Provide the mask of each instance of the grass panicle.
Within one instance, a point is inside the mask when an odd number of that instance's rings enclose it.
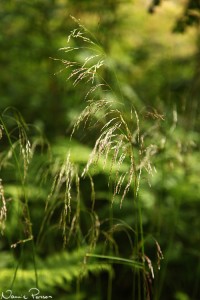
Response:
[[[8,154],[4,156],[3,161],[0,162],[0,166],[4,167],[4,163],[8,164],[10,160],[10,166],[13,174],[10,179],[15,180],[16,184],[20,190],[21,196],[15,200],[11,202],[12,206],[17,206],[17,212],[15,216],[17,219],[18,224],[22,223],[22,226],[18,226],[18,240],[14,243],[11,244],[11,248],[15,248],[19,245],[23,245],[24,243],[31,242],[31,246],[32,257],[34,268],[35,282],[35,286],[38,287],[38,277],[36,265],[36,257],[34,237],[32,227],[32,223],[29,204],[29,198],[26,186],[26,180],[28,169],[33,153],[31,148],[31,144],[28,138],[28,127],[20,113],[15,109],[10,109],[12,114],[6,114],[7,110],[0,116],[0,120],[5,133],[9,147]],[[3,204],[1,211],[1,219],[2,229],[4,229],[5,225],[6,202],[5,201],[4,190],[1,183],[1,190],[0,194],[1,200]],[[20,258],[19,260],[15,269],[12,282],[11,287],[13,287],[16,280],[17,273],[20,265]],[[22,257],[23,253],[23,247],[21,247],[19,251],[20,251],[20,257]],[[6,121],[8,122],[9,126],[6,126]],[[8,129],[11,125],[12,130]]]
[[[90,48],[83,46],[77,47],[67,46],[60,49],[67,53],[70,52],[70,56],[73,51],[83,53],[85,50],[88,54],[85,58],[83,55],[83,62],[76,62],[76,57],[72,60],[65,60],[61,59],[61,63],[65,64],[65,68],[70,69],[68,80],[73,79],[74,86],[86,78],[91,82],[84,98],[86,105],[76,120],[73,126],[71,138],[81,125],[84,130],[86,127],[100,129],[100,133],[96,140],[95,144],[87,163],[82,173],[82,177],[85,177],[91,167],[95,167],[99,161],[103,159],[103,168],[107,167],[109,159],[111,161],[109,182],[112,176],[114,166],[117,167],[115,185],[113,191],[113,201],[115,196],[121,193],[121,202],[120,206],[122,206],[123,201],[129,191],[132,184],[134,181],[134,189],[138,195],[142,170],[145,169],[148,174],[152,174],[154,170],[151,163],[151,157],[156,154],[157,148],[155,145],[144,146],[147,133],[140,133],[140,125],[139,116],[135,108],[131,108],[131,120],[132,124],[129,124],[123,114],[116,106],[116,95],[111,101],[110,95],[114,93],[111,87],[104,80],[101,76],[99,68],[104,66],[104,60],[102,59],[95,64],[91,62],[100,57],[106,58],[105,53],[96,41],[92,39]],[[68,38],[67,42],[73,44],[78,39],[82,39],[82,44],[89,43],[91,37],[85,37],[88,33],[87,29],[79,23],[81,22],[75,19],[80,28],[72,31]],[[128,170],[122,174],[120,170],[121,165],[125,162],[130,165]],[[151,112],[156,119],[160,116],[156,111]],[[139,145],[139,149],[133,145]],[[101,53],[95,54],[96,50]],[[80,67],[76,67],[77,63]]]
[[[130,115],[123,114],[122,104],[117,99],[116,95],[110,86],[102,77],[102,69],[106,60],[106,55],[95,39],[90,39],[91,33],[87,38],[88,30],[76,20],[74,21],[79,24],[79,28],[72,31],[67,40],[70,45],[61,49],[70,57],[74,60],[61,60],[65,67],[69,71],[68,80],[75,86],[82,81],[89,87],[84,98],[85,103],[85,107],[80,114],[74,123],[72,131],[71,138],[80,127],[86,130],[86,127],[95,129],[95,132],[99,132],[87,162],[80,175],[80,179],[88,176],[90,180],[92,189],[92,199],[95,199],[94,188],[94,184],[92,179],[93,169],[101,164],[104,169],[108,167],[109,171],[108,186],[112,187],[111,203],[113,204],[116,196],[120,196],[120,208],[122,208],[123,203],[128,194],[133,191],[134,199],[136,203],[135,207],[137,211],[136,242],[133,252],[137,252],[133,257],[137,257],[137,261],[132,263],[134,267],[141,264],[141,268],[146,275],[146,262],[152,278],[154,280],[154,272],[153,265],[149,257],[145,254],[144,245],[142,210],[139,198],[140,181],[144,177],[143,172],[147,172],[148,175],[152,175],[155,171],[152,161],[152,157],[156,155],[159,147],[155,144],[149,142],[151,136],[153,131],[152,127],[145,129],[141,129],[140,117],[136,109],[131,104]],[[92,213],[93,225],[89,232],[91,249],[95,248],[99,235],[100,229],[100,225],[97,213],[94,210],[94,200],[92,200]],[[94,254],[89,250],[88,257],[94,256],[114,261],[118,261],[118,263],[125,263],[124,259],[113,256],[109,256]],[[145,115],[158,122],[164,119],[163,115],[159,114],[155,109]],[[104,232],[105,239],[117,250],[118,246],[114,239],[112,233]],[[78,222],[78,215],[75,215],[72,221],[70,236],[74,230],[75,226]],[[157,243],[157,247],[158,267],[163,257]],[[79,47],[70,46],[76,43],[82,41],[83,46]],[[146,289],[146,295],[148,292],[148,283]],[[151,282],[144,278],[144,282]],[[82,52],[82,56],[77,54]]]

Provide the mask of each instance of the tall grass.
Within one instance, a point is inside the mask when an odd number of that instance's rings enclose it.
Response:
[[[93,130],[96,135],[92,150],[86,163],[81,172],[79,180],[88,176],[91,178],[100,163],[103,169],[108,169],[108,185],[112,190],[112,195],[110,198],[110,209],[112,210],[116,198],[120,199],[119,204],[120,209],[123,210],[123,202],[132,195],[132,204],[136,220],[135,225],[132,229],[134,233],[134,245],[131,259],[117,256],[112,250],[110,255],[94,253],[95,249],[87,253],[85,257],[93,257],[104,260],[110,263],[115,262],[133,268],[133,299],[151,299],[151,282],[154,278],[154,269],[152,261],[148,256],[145,250],[145,238],[143,229],[142,208],[140,201],[140,182],[142,178],[153,174],[155,170],[152,162],[152,158],[157,152],[159,148],[159,142],[154,144],[148,141],[149,133],[152,129],[151,126],[148,130],[141,129],[141,121],[137,111],[135,108],[134,103],[130,105],[129,114],[124,106],[124,100],[120,91],[120,83],[118,82],[117,90],[104,80],[104,75],[107,56],[102,47],[88,30],[77,20],[73,18],[78,27],[72,31],[67,40],[67,46],[60,49],[70,59],[54,59],[61,62],[64,67],[61,71],[65,71],[67,75],[67,82],[73,84],[77,90],[79,84],[85,84],[85,96],[83,96],[85,103],[85,107],[78,117],[73,126],[71,137],[81,128],[83,130]],[[165,119],[154,108],[150,111],[146,111],[145,115],[159,122]],[[158,242],[155,239],[155,243],[157,250],[157,264],[160,269],[160,260],[164,258]],[[112,76],[117,80],[116,74],[111,72]],[[108,239],[113,240],[113,235],[111,234]],[[94,203],[95,199],[93,199],[92,210],[94,210]],[[109,292],[109,299],[111,299],[111,292]],[[95,213],[98,219],[98,210]],[[110,217],[112,220],[112,213]],[[114,226],[111,219],[112,226]]]
[[[76,90],[81,84],[85,89],[84,95],[80,95],[85,106],[71,126],[71,146],[76,138],[76,132],[93,133],[93,138],[84,142],[89,147],[93,147],[84,166],[75,162],[73,158],[73,145],[70,150],[66,149],[64,159],[54,156],[37,167],[37,151],[49,146],[44,142],[32,141],[28,138],[29,128],[19,113],[13,109],[14,116],[10,118],[12,125],[10,131],[5,121],[6,117],[5,112],[0,119],[0,138],[6,138],[9,145],[9,150],[1,159],[1,168],[11,163],[21,195],[15,200],[11,199],[11,204],[15,206],[18,228],[17,240],[11,242],[11,247],[14,251],[20,248],[20,253],[10,285],[12,290],[23,266],[23,256],[26,256],[25,245],[30,242],[34,272],[29,274],[29,267],[25,268],[28,277],[34,274],[34,283],[36,287],[44,286],[44,280],[40,274],[45,274],[45,270],[39,258],[39,252],[44,250],[44,245],[48,235],[53,235],[59,248],[62,240],[62,247],[75,250],[75,263],[81,261],[81,265],[75,265],[72,271],[64,269],[60,260],[52,255],[50,258],[55,261],[55,265],[49,264],[51,269],[58,266],[61,271],[55,280],[59,282],[64,278],[77,278],[77,299],[80,295],[82,274],[108,272],[108,286],[107,299],[111,300],[114,287],[112,283],[114,277],[110,266],[121,265],[132,270],[132,299],[152,299],[151,293],[155,262],[150,259],[145,247],[146,238],[143,223],[143,208],[140,199],[140,187],[141,181],[150,176],[156,171],[152,160],[161,147],[161,140],[157,130],[164,117],[154,109],[138,112],[135,103],[127,103],[123,98],[119,82],[115,71],[109,69],[109,76],[113,76],[116,85],[112,87],[110,83],[105,81],[104,74],[108,72],[107,55],[98,41],[79,21],[73,18],[77,27],[70,34],[67,40],[67,46],[60,49],[68,58],[56,58],[63,66],[62,70],[67,74],[67,84],[72,84]],[[108,204],[105,208],[109,210],[108,217],[103,218],[99,210],[96,195],[96,183],[95,175],[100,171],[105,173],[107,184]],[[31,204],[34,195],[30,196],[30,180],[35,189],[43,184],[47,193],[42,197],[42,217],[34,223],[34,200]],[[11,208],[8,204],[4,190],[4,180],[0,179],[0,227],[2,235],[6,229],[6,224]],[[121,230],[129,241],[131,252],[128,257],[120,255],[120,246],[114,234]],[[123,208],[129,200],[133,222],[130,224],[123,219]],[[158,270],[163,255],[158,242],[153,239],[156,250]],[[82,184],[88,184],[90,192],[89,201],[84,201],[82,194]],[[117,206],[121,216],[116,219],[113,215],[113,210]],[[49,275],[49,285],[55,286],[54,275]],[[62,261],[68,261],[65,256],[61,255]],[[153,125],[147,122],[149,117],[153,121]],[[39,200],[36,205],[41,205]]]
[[[17,202],[17,212],[18,224],[20,223],[20,219],[22,219],[24,225],[22,230],[25,232],[19,231],[20,239],[12,244],[10,248],[15,248],[20,245],[20,257],[19,261],[16,266],[12,282],[10,287],[13,288],[18,269],[20,265],[22,259],[23,253],[24,243],[29,242],[31,243],[31,249],[33,262],[34,266],[35,276],[35,286],[38,287],[38,283],[36,263],[35,258],[35,243],[33,239],[32,224],[30,213],[29,205],[29,201],[26,189],[26,178],[30,161],[32,156],[32,151],[30,142],[27,135],[27,126],[22,117],[15,109],[11,109],[13,110],[13,116],[10,116],[11,122],[15,121],[14,122],[16,125],[15,130],[19,131],[18,132],[18,138],[15,143],[12,140],[12,133],[10,133],[6,125],[2,114],[0,118],[1,125],[5,133],[10,149],[9,151],[1,162],[1,169],[11,158],[11,161],[13,157],[13,163],[16,169],[16,176],[15,180],[20,182],[22,197]],[[1,224],[5,230],[5,222],[7,215],[6,200],[4,194],[4,190],[2,184],[2,178],[1,181],[1,200],[2,204],[1,209]]]

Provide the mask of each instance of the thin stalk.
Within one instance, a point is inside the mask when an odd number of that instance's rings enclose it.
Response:
[[[145,254],[144,247],[144,243],[143,224],[142,217],[141,204],[139,200],[139,185],[140,175],[142,174],[137,175],[137,169],[134,160],[134,151],[133,146],[130,140],[131,149],[131,162],[133,163],[135,178],[134,177],[133,196],[133,206],[136,206],[136,252],[138,256],[142,258],[142,263],[140,264],[144,267],[142,267],[142,271],[143,273],[145,269],[144,260]],[[143,280],[143,275],[141,278],[141,273],[139,269],[138,274],[138,278],[135,277],[135,287],[136,285],[136,279],[137,281],[138,295],[138,299],[142,299],[141,296],[141,280]],[[142,287],[144,300],[145,298],[145,291],[144,282]],[[130,133],[128,130],[128,134],[129,140],[130,138]]]
[[[112,276],[109,272],[108,281],[107,297],[107,300],[111,300],[112,298]],[[110,228],[113,228],[113,210],[111,206],[109,213],[109,224]],[[113,238],[113,232],[111,229],[110,235],[111,233],[111,238]],[[109,194],[112,189],[112,183],[110,186]],[[111,243],[112,250],[113,252],[113,247]],[[112,199],[112,195],[111,197],[108,197]]]
[[[113,263],[122,264],[137,268],[138,269],[143,269],[143,264],[137,261],[129,259],[127,259],[120,257],[112,256],[102,255],[98,254],[86,253],[86,257],[92,257],[101,259],[108,260]]]
[[[112,275],[109,271],[108,279],[108,283],[107,296],[107,300],[111,300],[112,298]]]
[[[170,235],[169,237],[168,246],[166,250],[167,253],[169,253],[172,251],[173,247],[174,240],[176,232],[175,231],[176,225],[178,222],[180,207],[181,203],[180,198],[177,202],[176,206],[173,211],[174,213],[171,217],[172,220],[171,225],[172,230]],[[160,281],[158,283],[158,287],[157,292],[155,298],[155,300],[159,300],[161,296],[167,272],[169,261],[169,259],[165,259],[165,263],[162,268],[162,272],[160,277]]]
[[[140,240],[141,248],[141,252],[143,263],[144,266],[144,240],[143,229],[142,216],[141,207],[139,199],[138,200],[137,198],[138,206],[139,222],[139,228]],[[142,275],[142,278],[139,278],[143,280],[143,285],[142,287],[144,299],[145,299],[145,290],[144,279]],[[141,287],[139,291],[141,292]],[[138,198],[138,196],[136,197]],[[145,266],[144,267],[145,269]]]

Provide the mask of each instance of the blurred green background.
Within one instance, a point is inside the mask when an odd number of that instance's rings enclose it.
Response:
[[[78,169],[82,169],[95,142],[96,132],[80,130],[76,132],[71,142],[69,140],[73,122],[85,106],[84,97],[89,89],[84,82],[74,88],[72,79],[68,80],[68,70],[60,72],[63,67],[62,63],[54,59],[68,59],[69,54],[58,49],[67,46],[67,37],[77,25],[70,16],[77,18],[97,39],[106,53],[105,67],[102,72],[102,76],[123,104],[124,114],[128,116],[131,105],[137,110],[143,130],[148,131],[150,144],[157,140],[160,147],[153,159],[156,170],[150,178],[141,181],[140,191],[146,254],[152,261],[156,270],[156,252],[155,239],[159,243],[164,256],[160,270],[155,272],[155,278],[152,283],[152,299],[198,300],[200,293],[200,223],[199,219],[200,197],[199,171],[200,167],[199,142],[200,58],[200,1],[144,1],[38,0],[1,0],[0,7],[1,30],[0,35],[0,112],[14,144],[19,137],[17,133],[15,117],[20,112],[26,123],[31,141],[35,148],[35,156],[27,172],[28,176],[26,184],[34,236],[40,240],[36,246],[37,265],[40,272],[39,285],[44,293],[48,291],[57,299],[135,299],[132,295],[133,286],[132,271],[128,266],[101,264],[94,259],[85,267],[86,278],[81,279],[82,265],[85,249],[90,243],[87,236],[97,214],[100,221],[100,234],[96,241],[97,248],[102,249],[106,242],[117,246],[121,257],[131,258],[130,239],[134,244],[134,236],[130,229],[134,227],[135,214],[128,193],[121,210],[117,202],[111,207],[110,200],[112,196],[107,184],[109,171],[98,165],[93,178],[96,194],[95,213],[90,211],[91,201],[88,196],[91,192],[90,178],[85,178],[80,185],[80,221],[71,232],[72,237],[63,251],[63,233],[59,226],[59,218],[62,207],[62,189],[49,212],[45,210],[46,200],[51,192],[56,172],[61,168],[68,149],[72,148],[72,158]],[[6,199],[9,199],[5,232],[0,241],[0,292],[10,288],[19,261],[19,270],[16,275],[15,289],[23,292],[34,285],[34,276],[31,250],[28,242],[11,249],[10,245],[23,238],[24,227],[28,226],[25,215],[15,203],[24,196],[20,186],[20,181],[13,157],[9,156],[10,146],[3,129],[3,136],[0,142],[0,177],[3,183]],[[88,54],[84,48],[74,58],[79,61]],[[113,228],[119,225],[112,242],[108,237]],[[71,187],[76,195],[76,183]],[[73,47],[82,47],[80,43]],[[76,209],[76,205],[72,206],[72,211]]]

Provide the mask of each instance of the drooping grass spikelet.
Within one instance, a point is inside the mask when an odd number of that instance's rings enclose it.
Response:
[[[65,67],[58,72],[62,72],[63,70],[70,69],[70,73],[67,78],[67,80],[73,79],[73,85],[75,86],[84,79],[87,83],[89,82],[93,85],[96,81],[96,77],[98,77],[97,71],[104,65],[104,52],[101,46],[92,40],[95,38],[90,34],[89,37],[89,32],[76,18],[72,17],[73,20],[78,24],[78,28],[72,30],[67,39],[67,47],[62,47],[58,50],[68,53],[72,54],[77,52],[80,50],[85,54],[84,58],[79,61],[79,59],[71,60],[60,59],[56,58],[51,58],[61,62]],[[81,41],[82,47],[73,46],[74,41]]]
[[[115,132],[119,127],[120,129],[121,123],[119,122],[117,123],[103,131],[100,136],[97,140],[93,149],[91,153],[88,161],[86,166],[83,171],[82,176],[86,176],[85,175],[88,171],[91,165],[93,164],[95,165],[98,161],[100,157],[100,156],[104,155],[107,151],[111,150],[112,141],[113,141],[116,135]]]
[[[89,100],[87,101],[88,105],[86,107],[80,114],[73,127],[72,134],[71,132],[71,137],[72,137],[74,133],[79,127],[82,122],[84,122],[83,128],[85,128],[86,125],[88,121],[91,117],[94,118],[98,112],[99,112],[104,109],[105,111],[109,109],[111,105],[107,100],[103,99],[97,101],[93,100]]]
[[[2,183],[2,179],[0,177],[0,230],[2,235],[3,235],[5,228],[5,224],[7,217],[7,208],[6,201],[4,193],[4,188]]]
[[[66,217],[63,213],[63,222],[64,220],[63,227],[63,239],[64,237],[63,247],[65,247],[67,243],[69,243],[70,240],[73,234],[73,237],[75,234],[78,235],[78,231],[80,230],[79,226],[80,212],[80,178],[78,173],[77,170],[76,170],[74,179],[76,187],[76,207],[75,212],[70,224],[68,232],[68,237],[67,235],[67,231],[66,220],[67,214]]]
[[[0,140],[3,136],[3,127],[4,126],[0,125]]]
[[[157,256],[157,266],[159,271],[160,269],[160,264],[161,260],[165,259],[164,258],[164,255],[163,254],[160,246],[158,242],[155,240],[156,246],[157,252],[156,250]]]
[[[90,238],[89,245],[90,243],[90,251],[94,250],[96,246],[97,241],[99,236],[100,230],[100,223],[98,215],[93,211],[91,214],[91,218],[92,220],[91,219],[93,226],[92,224],[91,228],[89,232]]]
[[[32,151],[31,144],[27,136],[25,129],[21,126],[19,128],[19,137],[20,153],[23,159],[23,180],[25,180],[27,173],[28,167],[30,163],[31,159],[33,155]]]
[[[154,278],[154,271],[151,260],[150,259],[148,256],[144,255],[144,258],[147,263],[151,273],[153,280]]]
[[[48,196],[45,211],[46,209],[46,221],[52,216],[57,206],[61,206],[61,211],[60,216],[59,227],[62,231],[63,239],[63,246],[65,247],[76,227],[79,216],[78,210],[74,211],[74,216],[71,217],[72,209],[71,202],[72,198],[78,207],[80,201],[79,180],[79,176],[77,168],[71,161],[70,156],[70,152],[68,152],[65,161],[61,164],[57,161],[54,172],[55,172],[53,181],[50,193]],[[76,187],[76,192],[74,191],[74,187]],[[75,202],[75,197],[78,199]]]

